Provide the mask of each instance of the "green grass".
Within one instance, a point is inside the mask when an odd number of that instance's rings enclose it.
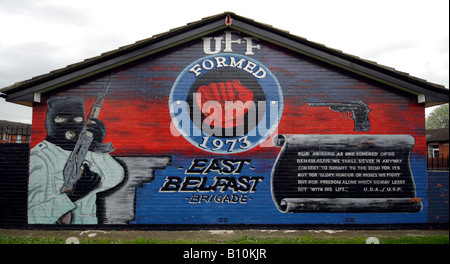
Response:
[[[273,238],[267,239],[245,236],[227,241],[223,244],[364,244],[367,238],[363,237],[347,238],[316,238],[312,236],[307,236],[292,238]],[[178,240],[174,241],[166,240],[148,239],[139,237],[134,240],[109,240],[107,239],[95,240],[87,238],[79,239],[80,244],[216,244],[216,242],[207,242],[184,240]],[[415,237],[411,236],[398,236],[400,237],[384,238],[379,238],[381,244],[449,244],[449,236],[420,236]],[[0,244],[65,244],[66,239],[50,238],[19,237],[0,235]]]
[[[0,235],[0,244],[64,244],[65,240],[54,238],[43,238],[23,237],[19,237],[3,235]]]
[[[245,236],[235,240],[231,240],[226,243],[229,244],[365,244],[367,237],[343,238],[315,238],[311,236],[300,237],[296,238],[285,238],[263,239],[252,237]],[[380,238],[380,244],[449,244],[449,236],[427,236],[421,237],[399,236],[401,237],[389,238]]]

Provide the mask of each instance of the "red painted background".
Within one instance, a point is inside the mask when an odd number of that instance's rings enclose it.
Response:
[[[283,134],[409,134],[414,136],[416,141],[413,153],[426,155],[424,106],[417,103],[416,97],[389,87],[311,59],[264,42],[259,41],[262,47],[252,57],[259,61],[272,71],[280,84],[284,97],[284,111],[278,127],[278,133]],[[187,65],[204,56],[201,41],[193,41],[179,47],[130,64],[115,70],[116,79],[105,99],[100,118],[107,126],[106,142],[112,142],[116,150],[111,155],[155,155],[173,153],[202,155],[206,153],[194,147],[181,136],[173,136],[170,130],[171,119],[168,104],[170,91],[176,78]],[[101,93],[110,72],[94,78],[72,85],[66,89],[43,94],[41,103],[33,106],[32,147],[46,138],[45,126],[46,99],[58,95],[76,95],[85,97],[86,114],[94,101],[96,93]],[[372,111],[369,113],[370,131],[358,132],[353,131],[353,120],[343,118],[340,113],[331,111],[326,107],[309,107],[308,102],[337,102],[363,100]],[[256,147],[247,152],[251,156],[261,151],[261,147]]]

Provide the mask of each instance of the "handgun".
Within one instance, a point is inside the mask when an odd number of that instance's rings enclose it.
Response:
[[[351,101],[349,102],[345,102],[339,103],[335,102],[315,103],[309,103],[309,106],[314,107],[329,107],[329,109],[335,112],[341,112],[342,117],[346,119],[354,119],[354,131],[370,131],[370,123],[368,115],[371,110],[365,102],[361,101]]]

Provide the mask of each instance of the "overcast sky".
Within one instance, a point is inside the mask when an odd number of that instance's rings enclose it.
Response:
[[[0,88],[49,72],[100,54],[135,42],[203,18],[228,11],[268,24],[291,33],[359,57],[371,60],[424,79],[428,81],[449,87],[449,0],[374,0],[370,1],[356,0],[275,0],[223,0],[219,1],[173,0],[152,1],[145,0],[0,0]],[[0,120],[7,120],[31,123],[31,108],[8,103],[0,97]]]

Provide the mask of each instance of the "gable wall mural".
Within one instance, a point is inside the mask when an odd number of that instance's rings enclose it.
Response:
[[[369,80],[240,32],[226,30],[184,44],[54,91],[42,94],[41,103],[33,106],[33,124],[28,191],[28,224],[125,224],[329,224],[424,223],[427,217],[426,150],[423,105],[417,104],[417,98]]]

